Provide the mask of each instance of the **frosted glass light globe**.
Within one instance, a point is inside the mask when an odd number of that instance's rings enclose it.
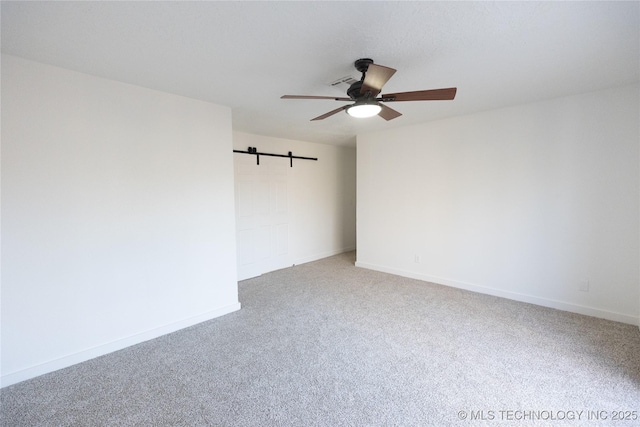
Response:
[[[348,108],[347,111],[348,114],[353,117],[362,118],[371,117],[377,115],[382,109],[380,105],[376,104],[357,104]]]

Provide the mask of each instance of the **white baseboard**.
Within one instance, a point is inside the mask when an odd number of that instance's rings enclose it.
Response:
[[[353,247],[349,247],[323,252],[309,256],[299,258],[294,261],[294,265],[297,265],[315,261],[325,258],[343,253],[350,252],[356,250],[356,246],[351,246]]]
[[[358,261],[354,264],[359,267],[392,274],[433,283],[457,288],[518,301],[575,313],[619,322],[634,325],[640,326],[640,317],[600,309],[556,300],[492,288],[445,278],[421,274],[409,271]]]
[[[332,256],[347,252],[353,251],[357,248],[353,246],[344,248],[321,252],[311,255],[295,259],[286,265],[264,271],[257,273],[261,270],[254,270],[249,272],[245,269],[241,268],[238,269],[238,282],[261,276],[263,274],[265,274],[282,269],[289,268],[292,266],[308,263]]]
[[[192,317],[120,339],[91,348],[18,371],[6,374],[0,377],[0,386],[4,387],[76,364],[137,344],[156,338],[199,323],[213,319],[238,310],[242,307],[240,303],[235,303]]]

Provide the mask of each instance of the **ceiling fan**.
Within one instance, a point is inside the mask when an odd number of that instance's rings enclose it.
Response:
[[[411,101],[453,100],[456,94],[457,88],[448,88],[383,94],[378,97],[384,84],[392,77],[396,70],[392,68],[374,64],[372,59],[363,58],[355,61],[355,68],[363,74],[361,80],[352,84],[347,91],[348,97],[284,95],[280,99],[329,99],[337,101],[355,101],[353,104],[341,107],[314,118],[310,121],[322,120],[344,110],[353,117],[369,117],[378,115],[388,121],[401,116],[401,113],[383,104],[388,102]]]

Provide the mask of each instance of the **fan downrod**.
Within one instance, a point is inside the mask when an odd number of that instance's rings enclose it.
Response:
[[[354,65],[357,70],[363,74],[360,81],[355,82],[351,85],[347,91],[347,95],[354,100],[357,100],[362,97],[361,94],[361,89],[366,73],[368,70],[369,65],[373,64],[375,62],[369,58],[362,58],[355,61]]]

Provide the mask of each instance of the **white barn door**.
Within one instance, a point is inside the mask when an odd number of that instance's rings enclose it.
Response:
[[[234,153],[236,221],[238,279],[242,280],[257,276],[263,273],[290,266],[289,243],[288,188],[289,161],[283,158],[260,156],[260,165],[256,165],[256,156]]]

